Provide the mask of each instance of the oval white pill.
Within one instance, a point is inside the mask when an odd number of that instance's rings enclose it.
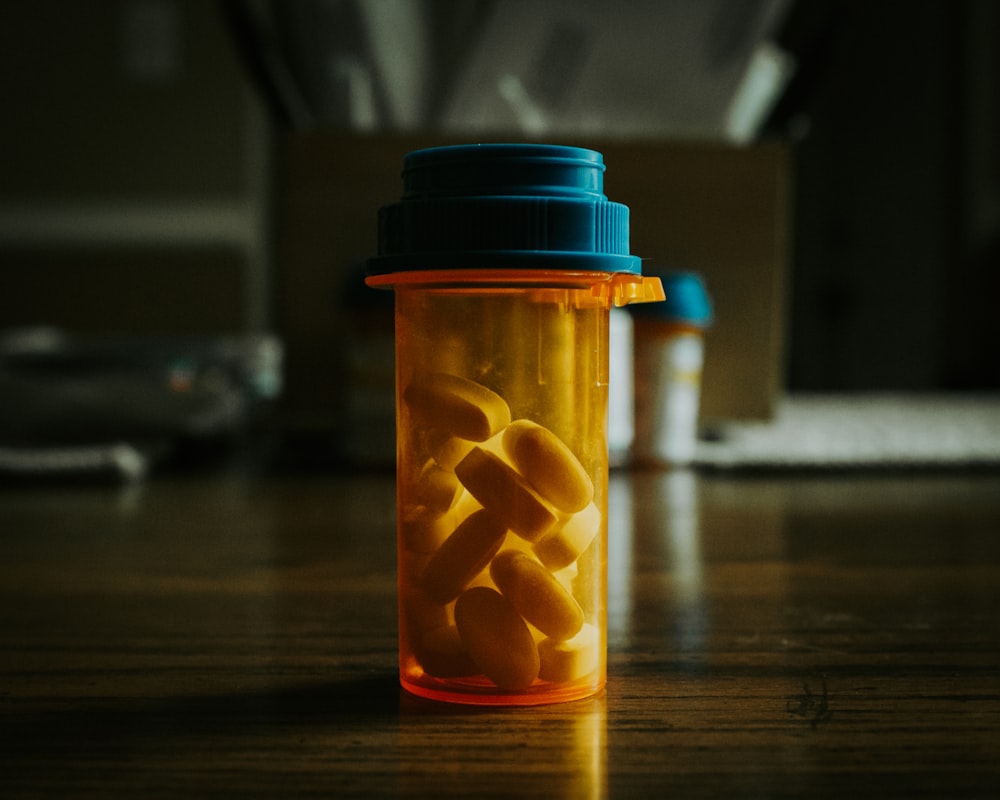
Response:
[[[491,511],[511,530],[528,541],[537,541],[558,522],[558,516],[537,494],[517,471],[496,454],[476,445],[455,468],[455,473],[463,485],[478,502]]]
[[[400,522],[399,531],[400,546],[405,550],[418,553],[432,553],[443,543],[455,528],[460,520],[454,513],[440,513],[423,506],[416,506],[403,515]]]
[[[441,678],[448,678],[475,675],[478,670],[461,638],[455,625],[444,625],[430,630],[422,637],[417,650],[417,658],[426,673]]]
[[[482,673],[503,690],[516,691],[526,689],[537,677],[540,665],[538,651],[528,626],[507,599],[495,590],[487,587],[474,587],[462,593],[455,604],[455,621],[460,635],[472,659]]]
[[[506,526],[483,508],[469,515],[444,542],[430,558],[422,574],[421,583],[428,595],[439,602],[446,603],[456,598],[461,592],[479,573],[483,571],[500,548],[506,534]]]
[[[562,641],[547,639],[538,644],[540,662],[539,675],[543,680],[562,683],[578,680],[592,673],[600,665],[600,641],[597,628],[589,624],[584,624],[579,633],[570,640]]]
[[[444,469],[430,460],[421,471],[417,479],[415,494],[417,503],[433,511],[442,513],[450,509],[457,501],[463,490],[461,485],[453,471]]]
[[[503,446],[513,465],[540,495],[561,511],[571,513],[579,511],[592,501],[594,494],[593,482],[580,462],[567,445],[547,428],[527,419],[519,419],[507,426],[503,433]]]
[[[455,467],[468,453],[474,443],[469,440],[452,435],[448,432],[434,429],[428,432],[426,436],[426,447],[431,456],[438,465],[444,469],[453,471]]]
[[[584,621],[583,611],[579,603],[547,569],[531,556],[515,550],[508,550],[498,554],[490,564],[490,575],[500,592],[507,598],[522,617],[547,636],[556,640],[568,640],[578,633]]]
[[[444,431],[464,439],[475,441],[484,441],[508,425],[511,418],[509,406],[502,397],[485,386],[460,376],[444,373],[432,373],[424,378],[414,381],[403,391],[403,399],[410,411],[426,426]]]
[[[587,507],[573,515],[559,527],[552,531],[534,545],[534,551],[542,563],[551,570],[560,570],[575,562],[589,546],[601,528],[602,520],[601,512],[594,503],[590,503]]]

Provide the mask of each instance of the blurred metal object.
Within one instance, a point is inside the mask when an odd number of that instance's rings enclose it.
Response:
[[[70,447],[12,448],[0,446],[0,477],[31,480],[40,479],[68,479],[84,477],[93,480],[105,478],[113,482],[134,482],[146,478],[152,459],[150,455],[139,448],[125,443],[114,444]]]
[[[14,330],[0,337],[0,475],[50,476],[114,474],[131,481],[145,476],[153,460],[183,438],[204,440],[230,435],[245,427],[260,406],[280,394],[282,381],[282,349],[278,341],[268,336],[200,338],[174,337],[120,337],[83,339],[68,336],[53,328]]]

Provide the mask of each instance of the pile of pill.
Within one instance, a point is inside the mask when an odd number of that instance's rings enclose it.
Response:
[[[578,560],[600,531],[603,516],[595,502],[593,481],[572,451],[550,430],[528,419],[512,420],[508,402],[487,387],[458,376],[438,372],[409,384],[402,397],[426,456],[405,498],[400,529],[401,606],[409,644],[425,674],[444,679],[484,676],[502,690],[521,691],[538,680],[562,683],[579,680],[598,668],[600,638],[573,589]],[[581,587],[578,592],[582,600],[593,588]]]

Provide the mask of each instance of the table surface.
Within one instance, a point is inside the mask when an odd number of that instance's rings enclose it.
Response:
[[[200,475],[162,475],[130,487],[3,488],[0,496],[0,797],[48,797],[567,797],[991,797],[1000,792],[1000,474],[733,475],[683,472],[615,472],[609,487],[609,684],[601,697],[526,709],[475,709],[418,701],[399,690],[396,672],[394,485],[390,474],[283,474],[229,469]]]

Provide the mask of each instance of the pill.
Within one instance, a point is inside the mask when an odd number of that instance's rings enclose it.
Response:
[[[400,544],[404,550],[419,553],[431,553],[437,550],[457,526],[459,521],[453,513],[440,513],[423,506],[416,506],[403,515],[399,529]]]
[[[405,627],[406,634],[412,640],[418,640],[429,631],[447,625],[452,621],[450,615],[450,606],[434,601],[421,587],[414,585],[403,585],[400,591],[402,601],[400,605],[404,612],[401,622]]]
[[[579,511],[592,501],[594,494],[593,482],[573,452],[550,430],[528,419],[519,419],[507,426],[503,433],[503,446],[513,465],[539,494],[561,511],[571,513]]]
[[[424,506],[432,511],[444,512],[450,509],[456,502],[463,490],[461,485],[454,473],[439,466],[434,461],[429,461],[421,471],[417,479],[415,493],[417,503]]]
[[[575,562],[591,543],[600,529],[602,521],[601,512],[593,502],[582,510],[571,516],[559,527],[549,533],[534,545],[534,551],[542,563],[551,570],[559,570]]]
[[[567,567],[551,571],[553,575],[568,591],[573,592],[573,582],[577,577],[579,573],[578,563],[575,561]]]
[[[500,549],[499,553],[511,550],[526,552],[533,557],[533,553],[531,544],[516,534],[509,531],[508,532]],[[467,588],[474,586],[487,586],[491,588],[497,588],[489,569],[485,569],[468,584]]]
[[[589,624],[584,624],[579,633],[569,640],[561,641],[546,639],[538,644],[539,662],[539,677],[547,681],[563,683],[577,680],[593,672],[599,667],[599,638],[597,628]]]
[[[456,598],[461,592],[479,573],[485,569],[502,544],[506,533],[506,526],[494,516],[483,508],[469,515],[442,544],[430,558],[422,574],[421,583],[428,595],[439,602],[446,603]]]
[[[490,563],[490,575],[500,592],[507,598],[522,617],[547,636],[556,640],[568,640],[578,633],[584,621],[583,611],[576,600],[548,570],[534,558],[522,552],[511,550],[499,553]]]
[[[473,446],[474,442],[436,430],[431,430],[426,437],[426,446],[431,456],[438,465],[444,469],[454,471],[455,466],[466,456]]]
[[[526,689],[537,677],[540,665],[538,651],[527,625],[508,600],[495,590],[487,587],[474,587],[462,593],[455,604],[455,620],[458,631],[472,659],[480,671],[501,689],[515,691]]]
[[[425,425],[468,440],[483,441],[500,431],[509,424],[511,418],[509,406],[502,397],[483,385],[459,376],[445,373],[433,373],[425,378],[412,383],[404,390],[403,399],[410,411]]]
[[[428,631],[422,638],[417,649],[417,658],[425,672],[436,677],[445,678],[468,676],[475,674],[479,671],[469,654],[467,649],[459,634],[456,625],[442,625]]]
[[[523,538],[533,542],[538,540],[558,522],[558,516],[538,495],[517,471],[496,454],[476,445],[456,467],[455,472],[464,487],[483,507],[490,510],[511,530]]]

